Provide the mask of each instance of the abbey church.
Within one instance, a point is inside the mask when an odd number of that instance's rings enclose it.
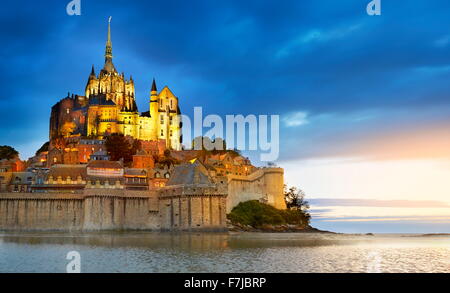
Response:
[[[166,85],[159,93],[154,78],[153,80],[149,100],[149,110],[139,114],[136,102],[134,81],[132,77],[126,80],[124,73],[119,74],[113,63],[111,32],[111,23],[109,20],[105,56],[105,63],[97,76],[93,65],[87,83],[84,96],[78,95],[69,95],[53,106],[51,111],[50,126],[50,141],[58,137],[79,136],[94,139],[102,139],[107,135],[117,133],[144,141],[164,141],[166,149],[180,150],[182,139],[179,115],[181,114],[177,98]]]

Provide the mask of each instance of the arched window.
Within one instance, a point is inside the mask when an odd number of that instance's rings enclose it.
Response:
[[[164,177],[167,179],[170,178],[170,174],[169,173],[165,173]]]

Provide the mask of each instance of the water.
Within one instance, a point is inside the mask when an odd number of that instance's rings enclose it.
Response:
[[[444,272],[450,273],[450,236],[388,235],[367,236],[363,235],[303,234],[285,233],[244,233],[210,234],[205,233],[183,234],[131,232],[121,233],[0,233],[0,272],[65,272],[67,263],[66,256],[69,251],[78,251],[81,256],[81,272],[254,272],[258,273],[269,272]]]

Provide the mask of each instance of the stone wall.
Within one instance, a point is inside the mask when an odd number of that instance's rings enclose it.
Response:
[[[143,230],[152,230],[159,229],[159,219],[158,214],[155,210],[155,197],[151,193],[134,191],[125,195],[123,191],[101,190],[92,189],[84,194],[26,194],[12,193],[0,194],[0,230],[62,230],[66,231],[77,230],[120,230],[124,229]]]
[[[263,200],[277,208],[286,209],[283,193],[283,168],[262,168],[247,176],[228,175],[228,185],[215,187],[187,186],[176,186],[166,187],[159,190],[141,191],[115,189],[85,189],[81,194],[39,193],[0,193],[0,230],[117,230],[127,229],[146,230],[224,230],[226,226],[226,215],[240,202],[251,200]]]
[[[31,197],[30,194],[5,194],[0,194],[0,229],[6,230],[80,230],[83,225],[83,200],[77,196],[73,196],[70,198],[62,196],[37,196]]]
[[[161,228],[163,230],[208,230],[217,231],[226,230],[226,193],[222,193],[214,188],[206,187],[206,188],[197,186],[193,187],[169,186],[164,188],[160,191],[159,202],[159,209]]]
[[[228,175],[228,185],[227,208],[226,212],[228,213],[241,202],[252,200],[261,200],[279,209],[286,209],[283,190],[284,184],[284,170],[281,168],[262,168],[247,176]]]

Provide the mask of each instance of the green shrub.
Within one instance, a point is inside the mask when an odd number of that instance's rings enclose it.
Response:
[[[256,200],[251,200],[253,201],[241,202],[228,214],[228,219],[234,224],[248,225],[257,228],[266,225],[283,225],[287,224],[298,225],[307,225],[308,221],[303,212],[299,210],[279,210],[269,205],[260,202]]]

